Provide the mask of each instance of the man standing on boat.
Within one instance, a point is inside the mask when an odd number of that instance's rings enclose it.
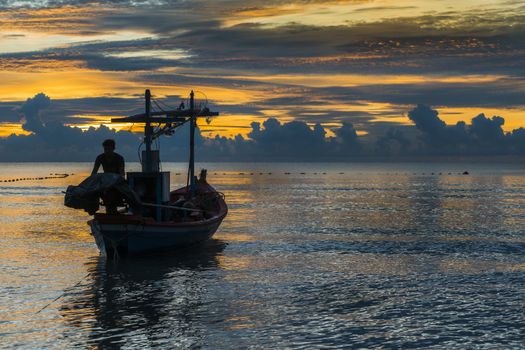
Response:
[[[118,174],[124,177],[125,173],[125,165],[124,158],[120,155],[114,152],[115,148],[115,141],[111,139],[106,139],[102,144],[105,152],[97,156],[91,175],[95,175],[98,171],[101,164],[103,169],[104,173],[113,173]]]
[[[106,139],[102,144],[105,152],[97,156],[91,175],[96,175],[101,165],[103,169],[104,173],[112,173],[117,174],[123,177],[125,176],[125,163],[123,157],[115,152],[115,141],[111,139]],[[106,212],[109,214],[117,214],[117,207],[119,202],[121,202],[119,192],[112,188],[108,188],[101,196],[106,208]]]

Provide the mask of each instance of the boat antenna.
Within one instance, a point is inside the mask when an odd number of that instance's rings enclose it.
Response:
[[[143,172],[152,172],[152,162],[151,151],[152,137],[153,129],[150,122],[151,114],[151,93],[148,88],[145,92],[145,120],[146,124],[144,129],[145,135],[144,142],[146,147],[145,158],[143,165]]]
[[[194,167],[194,159],[195,137],[195,128],[196,120],[194,108],[194,92],[193,89],[190,93],[190,114],[191,112],[190,121],[190,149],[189,164],[187,184],[189,183],[189,187],[190,193],[194,193],[193,192],[195,188]]]

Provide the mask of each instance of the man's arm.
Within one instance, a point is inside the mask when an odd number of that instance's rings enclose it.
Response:
[[[121,161],[119,163],[119,170],[118,168],[119,174],[123,177],[125,177],[125,162],[123,157],[121,157]]]
[[[98,171],[101,164],[100,159],[98,156],[95,161],[93,169],[91,173],[91,175],[93,175],[97,174]]]

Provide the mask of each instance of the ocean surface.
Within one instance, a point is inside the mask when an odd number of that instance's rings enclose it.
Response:
[[[525,166],[520,164],[399,163],[347,164],[237,164],[223,163],[197,164],[208,169],[208,181],[225,194],[230,212],[212,240],[201,247],[116,262],[101,259],[86,222],[87,213],[63,207],[63,192],[69,184],[78,184],[91,170],[92,163],[0,164],[0,349],[48,349],[97,348],[109,349],[188,348],[222,349],[237,348],[443,348],[509,349],[525,348]],[[173,190],[186,182],[184,163],[164,163],[163,170],[171,170]],[[44,179],[58,173],[75,174],[64,178]],[[2,180],[43,177],[43,179],[6,182]],[[138,169],[138,164],[129,164],[127,170]]]

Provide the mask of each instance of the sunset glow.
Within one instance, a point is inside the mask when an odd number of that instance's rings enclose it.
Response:
[[[503,1],[474,0],[462,1],[430,1],[402,0],[394,4],[385,0],[290,1],[271,3],[202,0],[175,6],[171,1],[141,2],[126,1],[96,6],[74,1],[65,1],[52,5],[46,1],[19,1],[10,6],[5,6],[0,14],[0,106],[0,138],[21,133],[23,120],[15,110],[28,99],[41,92],[61,105],[41,113],[42,124],[50,121],[87,130],[103,125],[119,130],[128,130],[127,126],[110,124],[110,118],[139,112],[144,89],[151,88],[154,98],[174,107],[187,98],[189,90],[195,90],[200,104],[206,103],[222,113],[209,124],[201,123],[202,134],[207,137],[224,136],[230,139],[239,134],[246,138],[252,129],[252,122],[263,124],[266,119],[275,118],[282,123],[300,121],[313,128],[317,123],[325,127],[326,137],[336,137],[334,130],[345,124],[355,127],[357,135],[378,137],[389,128],[414,126],[407,113],[418,104],[434,107],[448,126],[464,120],[469,126],[471,119],[482,113],[488,118],[498,115],[505,119],[502,129],[507,133],[525,126],[524,80],[522,67],[525,50],[521,43],[523,18],[513,15],[519,5]],[[118,107],[111,104],[112,99],[119,99]]]

